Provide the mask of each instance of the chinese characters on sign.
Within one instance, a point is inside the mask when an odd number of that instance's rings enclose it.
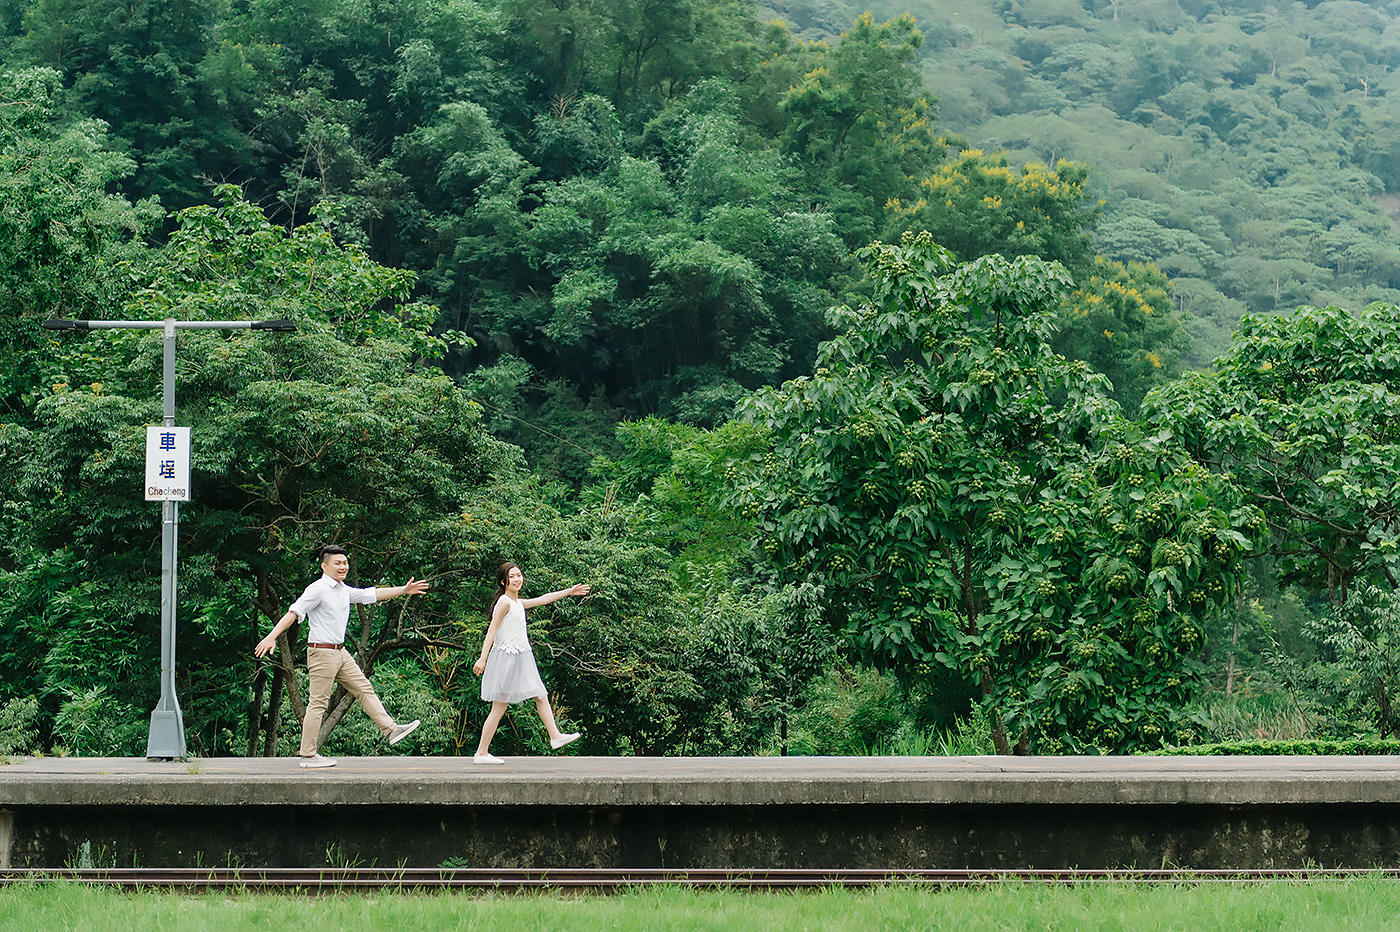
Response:
[[[190,465],[190,427],[177,427],[152,426],[147,428],[145,482],[145,500],[190,501],[189,487]]]

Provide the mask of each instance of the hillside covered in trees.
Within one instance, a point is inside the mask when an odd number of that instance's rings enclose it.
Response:
[[[982,148],[1009,153],[1012,163],[1071,159],[1093,166],[1089,191],[1105,205],[1095,236],[1096,250],[1116,260],[1153,262],[1171,278],[1174,305],[1195,317],[1190,362],[1202,366],[1223,351],[1241,313],[1287,309],[1300,304],[1357,306],[1400,298],[1400,153],[1395,149],[1400,135],[1400,33],[1394,4],[1379,2],[1215,2],[1211,0],[970,0],[910,0],[892,5],[873,4],[877,15],[909,11],[925,34],[920,67],[943,122]],[[770,5],[806,35],[836,35],[863,5],[799,2]]]
[[[424,718],[429,753],[459,753],[485,716],[470,672],[497,563],[521,561],[531,589],[586,579],[595,596],[532,616],[547,683],[593,753],[850,752],[944,744],[1002,751],[1133,750],[1276,730],[1281,736],[1391,734],[1393,672],[1374,648],[1400,620],[1396,591],[1400,447],[1400,240],[1385,212],[1396,203],[1395,12],[1379,3],[913,1],[871,12],[837,3],[262,0],[12,0],[0,4],[0,349],[12,363],[0,377],[0,750],[135,753],[156,683],[142,674],[156,619],[154,517],[134,492],[143,427],[156,418],[155,342],[137,334],[49,335],[45,317],[286,317],[300,324],[295,336],[199,333],[181,337],[179,416],[194,428],[195,497],[183,513],[181,692],[199,753],[286,753],[305,689],[288,660],[254,662],[250,647],[311,575],[316,544],[346,541],[360,584],[428,573],[432,593],[355,619],[357,651],[390,702]],[[367,752],[375,736],[354,716],[333,729],[332,751]],[[511,753],[542,746],[524,727],[502,738]]]

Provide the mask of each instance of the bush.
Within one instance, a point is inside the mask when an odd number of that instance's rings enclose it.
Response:
[[[1343,740],[1242,741],[1167,748],[1151,753],[1163,755],[1223,756],[1240,755],[1294,755],[1311,756],[1330,755],[1351,756],[1400,754],[1400,740],[1369,738],[1358,738]]]
[[[135,756],[144,749],[143,742],[147,735],[147,717],[134,707],[111,696],[105,686],[97,686],[81,692],[74,689],[67,690],[68,697],[60,707],[55,723],[55,744],[75,756],[110,757]]]
[[[0,707],[0,756],[23,753],[31,749],[38,733],[36,725],[39,711],[38,699],[31,696],[11,699]]]

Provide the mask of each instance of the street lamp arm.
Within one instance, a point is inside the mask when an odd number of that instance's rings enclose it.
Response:
[[[285,319],[253,321],[174,321],[168,322],[176,329],[246,329],[288,332],[297,330],[296,322]],[[49,330],[117,329],[162,329],[167,325],[167,321],[123,321],[50,319],[43,322],[42,327]]]

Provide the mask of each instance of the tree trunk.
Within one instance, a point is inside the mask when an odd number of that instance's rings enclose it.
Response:
[[[970,541],[964,541],[962,567],[959,580],[962,591],[964,610],[966,621],[965,629],[969,635],[978,634],[978,620],[979,606],[972,584],[973,565],[972,560],[972,546]],[[1000,755],[1009,755],[1013,752],[1001,716],[994,710],[988,715],[995,752]],[[993,680],[990,671],[984,668],[979,680],[979,687],[984,700],[990,698],[994,692]]]
[[[305,717],[306,706],[300,695],[299,686],[295,677],[292,653],[288,636],[285,631],[278,639],[279,655],[279,670],[294,713],[299,720]],[[295,624],[291,630],[295,630]]]
[[[265,665],[258,663],[254,678],[252,696],[247,712],[247,731],[245,751],[245,757],[254,757],[257,751],[261,731],[262,715],[262,705],[264,690],[267,680],[267,670]]]
[[[280,721],[280,707],[284,693],[282,676],[278,675],[273,677],[267,720],[267,725],[264,731],[264,742],[262,756],[267,757],[275,757]]]
[[[1236,608],[1233,627],[1231,645],[1228,656],[1225,694],[1227,698],[1232,695],[1236,661],[1236,654],[1239,636],[1239,615],[1242,610],[1243,595],[1238,595],[1236,599]]]
[[[1380,737],[1384,739],[1394,732],[1392,714],[1387,691],[1383,683],[1377,686],[1377,696],[1379,709],[1380,731]]]
[[[323,720],[318,736],[318,746],[323,745],[326,739],[354,703],[355,698],[338,686],[335,694],[332,698],[328,711]]]
[[[992,711],[989,715],[989,723],[995,752],[999,755],[1010,755],[1012,751],[1002,719],[998,713]],[[990,672],[984,671],[979,684],[984,699],[991,696],[993,691],[992,681]]]

